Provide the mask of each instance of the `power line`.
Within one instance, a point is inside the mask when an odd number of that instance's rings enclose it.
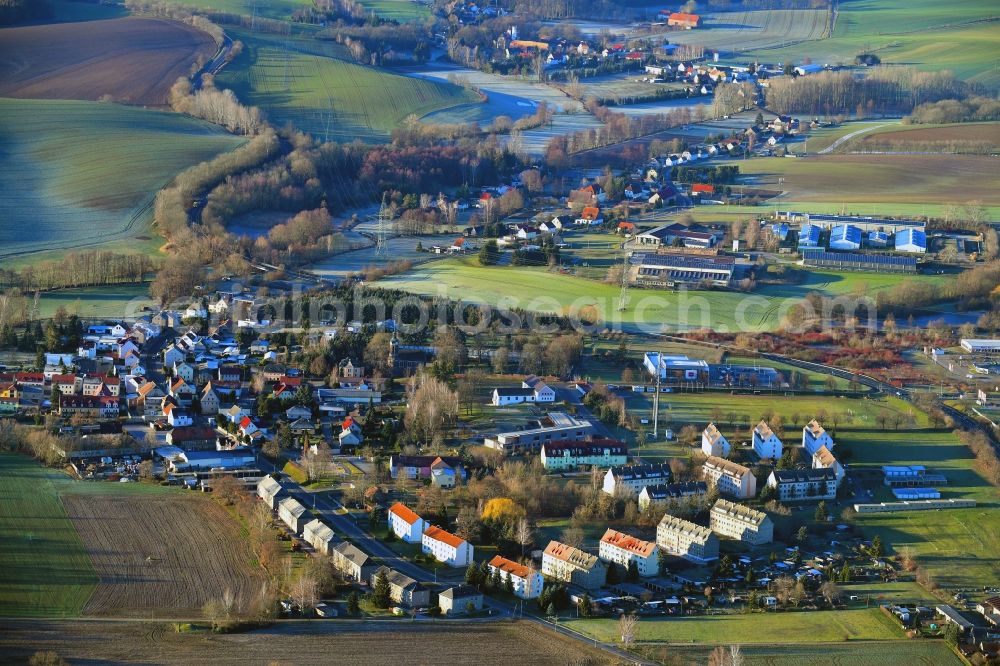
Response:
[[[388,232],[389,212],[387,204],[387,193],[383,192],[382,200],[378,216],[378,223],[376,235],[375,256],[381,256],[387,253],[387,246],[386,241]]]
[[[627,308],[629,300],[628,287],[629,287],[628,280],[628,253],[623,246],[622,251],[621,287],[618,304],[618,310],[623,311]]]

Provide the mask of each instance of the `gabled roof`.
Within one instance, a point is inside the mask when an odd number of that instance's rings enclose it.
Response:
[[[703,432],[703,436],[711,443],[713,444],[721,439],[725,439],[714,423],[710,423]]]
[[[634,553],[643,557],[647,557],[655,551],[656,547],[655,543],[642,540],[630,535],[609,528],[601,539],[601,543],[606,543],[627,551]]]
[[[595,207],[584,207],[581,214],[581,219],[592,221],[597,220],[600,216],[600,212],[599,208]]]
[[[763,440],[767,439],[774,435],[772,430],[769,425],[762,419],[757,425],[754,429],[754,434],[758,436]]]
[[[526,578],[530,575],[531,571],[527,566],[520,564],[496,554],[496,556],[489,561],[489,566],[498,568],[502,571],[518,578]]]
[[[465,540],[437,526],[430,526],[424,531],[424,536],[430,539],[444,543],[454,548],[459,548],[466,543]]]
[[[733,476],[737,478],[741,478],[745,475],[751,473],[750,469],[744,466],[717,456],[709,456],[704,463],[704,467],[711,469],[721,470],[725,474]]]
[[[760,526],[768,517],[766,513],[754,509],[750,507],[723,499],[719,499],[713,506],[711,510],[712,514],[724,513],[744,522],[748,522],[756,526]]]
[[[389,513],[396,515],[407,523],[412,525],[421,520],[420,516],[413,511],[401,502],[397,502],[389,509]]]
[[[547,555],[581,568],[586,569],[590,569],[599,562],[599,558],[574,547],[552,540],[549,543],[544,552]]]
[[[837,464],[836,458],[828,448],[824,445],[819,447],[813,455],[814,458],[824,467],[832,467]]]

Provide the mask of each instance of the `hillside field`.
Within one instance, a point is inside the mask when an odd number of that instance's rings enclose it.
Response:
[[[976,153],[980,154],[993,153],[1000,150],[1000,123],[993,122],[938,125],[926,125],[886,126],[849,140],[837,148],[837,152],[868,151],[895,151]]]
[[[799,666],[804,663],[813,666],[891,666],[902,663],[912,666],[959,666],[964,663],[943,641],[918,640],[852,641],[847,642],[800,644],[788,644],[781,640],[770,645],[760,644],[743,645],[741,650],[745,663],[749,666]],[[646,657],[665,663],[667,659],[679,659],[683,664],[706,663],[714,646],[670,645],[666,646],[642,645],[636,651]]]
[[[156,235],[150,228],[152,196],[181,170],[239,146],[245,140],[225,133],[213,125],[175,114],[107,103],[43,100],[0,100],[0,209],[5,212],[0,218],[0,259],[55,249],[78,249],[115,244],[118,251],[147,251]]]
[[[311,53],[248,42],[244,53],[217,77],[220,86],[230,88],[246,103],[261,107],[275,126],[290,123],[322,140],[349,142],[359,139],[378,142],[387,140],[392,130],[411,114],[418,117],[450,106],[477,101],[477,97],[470,91],[446,82],[434,82],[395,74],[385,71]]]
[[[832,38],[792,41],[778,48],[766,45],[754,46],[746,55],[770,62],[800,62],[807,57],[820,64],[852,64],[856,55],[867,50],[874,52],[886,63],[911,65],[926,71],[950,69],[959,77],[995,90],[1000,84],[1000,71],[995,66],[995,58],[985,55],[994,52],[1000,36],[1000,11],[993,0],[965,0],[959,3],[942,3],[931,0],[842,0],[838,5],[837,19]]]
[[[24,26],[0,30],[0,97],[35,99],[71,99],[94,100],[103,99],[139,105],[164,105],[170,87],[177,78],[188,75],[197,57],[210,58],[217,48],[209,35],[177,21],[148,18],[122,18],[109,20]]]
[[[755,49],[764,49],[791,43],[808,42],[822,39],[826,34],[830,12],[818,9],[767,9],[761,10],[721,12],[709,12],[704,15],[702,27],[692,30],[671,30],[663,34],[671,43],[703,45],[707,50],[718,49],[724,52],[743,52]]]

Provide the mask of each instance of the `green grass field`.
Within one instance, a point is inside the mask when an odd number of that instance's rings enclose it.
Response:
[[[150,229],[152,196],[182,170],[240,145],[244,140],[227,134],[212,125],[175,114],[107,103],[45,100],[0,100],[0,209],[5,212],[0,218],[0,258],[5,260],[18,255],[56,249],[86,249],[111,245],[122,251],[149,251],[157,235]]]
[[[983,581],[1000,579],[1000,500],[997,489],[986,482],[975,469],[971,452],[949,432],[873,430],[867,431],[845,431],[836,437],[836,451],[850,451],[850,466],[855,469],[879,467],[888,464],[924,464],[932,472],[943,473],[948,480],[948,485],[939,487],[943,497],[976,499],[978,506],[971,509],[859,515],[855,520],[870,535],[877,533],[898,552],[904,545],[912,548],[920,566],[926,570],[937,584],[946,587],[977,587]],[[880,487],[875,499],[881,501],[892,500],[891,492]]]
[[[877,609],[783,613],[764,613],[673,618],[643,618],[637,623],[636,642],[698,643],[711,645],[726,644],[766,644],[770,643],[791,644],[861,640],[889,640],[903,638],[903,632]],[[564,621],[565,626],[602,641],[616,643],[620,641],[618,620],[614,619],[575,619]]]
[[[958,666],[964,663],[943,641],[929,641],[902,640],[898,641],[852,641],[848,643],[784,644],[783,640],[773,645],[763,645],[755,644],[743,646],[741,651],[745,663],[751,666],[799,666],[804,663],[813,666],[893,666],[902,663],[918,666]],[[712,647],[674,645],[666,646],[640,645],[637,652],[660,663],[669,663],[667,659],[674,659],[684,664],[707,663]],[[726,645],[725,637],[720,637],[720,645]]]
[[[263,2],[255,0],[167,0],[172,4],[177,4],[249,16],[253,15],[255,8],[258,16],[274,19],[288,19],[295,10],[312,6],[311,0],[267,0]]]
[[[817,63],[852,63],[857,54],[867,50],[873,51],[887,64],[908,64],[927,71],[950,69],[961,78],[995,89],[1000,83],[1000,71],[995,66],[994,59],[982,56],[993,51],[1000,36],[1000,24],[983,20],[1000,16],[996,3],[991,0],[967,0],[961,3],[943,4],[928,0],[845,0],[840,2],[836,25],[831,39],[797,42],[780,48],[762,49],[751,54],[769,60],[801,62],[807,56]]]
[[[418,4],[412,0],[359,0],[362,5],[382,18],[402,22],[424,21],[432,17],[429,6]]]
[[[99,581],[84,546],[62,505],[61,496],[69,494],[179,493],[178,489],[140,484],[119,484],[75,481],[58,472],[44,468],[27,456],[0,452],[0,616],[71,617],[79,615]]]
[[[272,123],[279,126],[288,123],[323,140],[350,142],[357,139],[368,141],[385,141],[402,120],[412,114],[419,116],[455,105],[478,101],[472,92],[446,82],[435,82],[397,75],[386,71],[316,54],[291,49],[287,51],[274,44],[263,45],[250,41],[242,55],[218,76],[219,86],[233,89],[243,102],[264,108]]]
[[[618,310],[620,287],[592,279],[557,273],[538,267],[480,266],[476,258],[435,260],[407,273],[378,282],[376,286],[399,289],[425,295],[442,296],[509,308],[518,307],[533,312],[576,314],[586,311],[596,311],[601,321],[610,325],[619,324],[629,331],[641,324],[646,332],[688,330],[710,326],[719,331],[751,331],[772,330],[777,327],[788,308],[813,290],[832,297],[847,294],[866,294],[895,285],[907,276],[819,271],[812,272],[802,284],[763,287],[749,294],[727,291],[700,291],[630,290],[629,306],[623,311]],[[597,240],[584,261],[590,264],[592,277],[607,270],[600,265],[611,261],[599,256],[610,251],[607,245],[597,249]],[[939,281],[941,276],[919,276],[918,280]],[[579,274],[588,274],[585,266]]]
[[[141,315],[140,307],[155,304],[148,296],[148,284],[130,284],[60,290],[42,293],[39,298],[38,315],[43,318],[52,317],[59,307],[64,307],[69,314],[76,314],[82,317],[105,318],[135,317]]]

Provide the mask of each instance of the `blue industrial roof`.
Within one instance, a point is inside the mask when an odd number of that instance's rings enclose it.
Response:
[[[806,246],[816,246],[819,242],[821,231],[820,227],[810,224],[802,225],[799,235],[798,245],[801,247]]]
[[[817,249],[815,250],[809,249],[804,254],[804,258],[808,260],[821,261],[849,261],[869,264],[873,266],[878,265],[916,266],[916,258],[879,254],[845,253],[832,253]]]
[[[895,244],[896,248],[906,245],[910,245],[921,248],[926,249],[927,243],[925,231],[909,228],[898,232],[895,237]]]

